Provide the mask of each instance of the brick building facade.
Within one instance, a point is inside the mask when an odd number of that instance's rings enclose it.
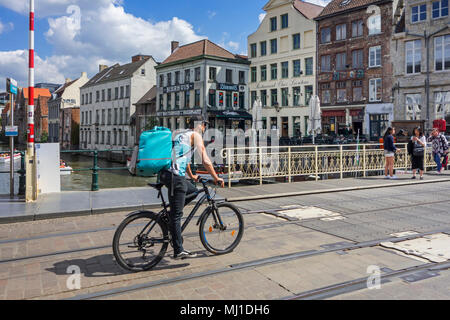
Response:
[[[385,1],[363,0],[332,0],[315,20],[318,21],[317,38],[317,90],[322,106],[322,129],[324,134],[337,135],[346,134],[350,132],[364,134],[368,138],[376,140],[380,137],[393,119],[392,86],[392,65],[390,55],[390,41],[393,31],[393,2],[389,0]]]

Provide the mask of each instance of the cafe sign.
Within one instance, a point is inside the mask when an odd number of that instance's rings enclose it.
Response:
[[[159,117],[163,117],[182,116],[191,116],[200,115],[202,114],[202,110],[200,109],[196,109],[194,110],[180,110],[161,112],[157,112],[157,116]]]
[[[193,90],[194,89],[194,85],[193,83],[190,83],[186,84],[178,85],[166,87],[163,88],[163,93],[169,93],[176,92]]]
[[[224,83],[219,83],[217,84],[218,90],[225,91],[232,91],[236,92],[239,91],[239,86],[237,85],[228,84]]]

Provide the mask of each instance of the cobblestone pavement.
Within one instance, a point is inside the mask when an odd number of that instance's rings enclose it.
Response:
[[[430,261],[376,245],[378,240],[392,238],[395,233],[410,231],[417,233],[450,232],[450,182],[432,184],[404,186],[392,188],[354,191],[240,202],[236,203],[244,212],[246,228],[241,244],[232,254],[214,257],[204,249],[199,240],[197,227],[192,221],[185,234],[185,248],[200,254],[198,258],[181,261],[171,260],[171,250],[155,269],[140,273],[129,273],[121,269],[114,260],[111,245],[115,228],[125,218],[126,212],[0,225],[0,299],[52,299],[97,297],[105,299],[279,299],[353,280],[369,277],[368,266],[376,266],[384,270],[399,270],[422,266]],[[397,277],[382,285],[380,290],[354,290],[333,295],[330,299],[449,299],[450,270],[444,269],[436,275],[413,283]],[[318,208],[332,212],[331,218],[313,217],[303,219],[298,215],[288,216],[295,208]],[[80,290],[70,290],[67,285],[69,266],[77,266],[81,269]],[[373,244],[351,249],[353,244],[375,240]],[[275,257],[277,261],[260,260]],[[140,290],[135,290],[137,285],[143,286]],[[250,261],[253,265],[241,265]]]

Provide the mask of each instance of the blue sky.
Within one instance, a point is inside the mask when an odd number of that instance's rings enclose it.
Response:
[[[261,9],[269,0],[174,0],[170,1],[152,0],[36,0],[36,82],[62,82],[66,78],[76,78],[84,70],[92,77],[97,70],[99,64],[127,63],[134,54],[140,53],[153,55],[157,61],[162,61],[170,53],[170,40],[178,40],[183,44],[206,38],[237,54],[247,53],[247,36],[256,30],[259,24],[259,15],[265,12]],[[2,79],[6,77],[15,77],[21,86],[26,86],[27,72],[26,68],[28,41],[28,0],[0,0],[0,89],[5,88]]]

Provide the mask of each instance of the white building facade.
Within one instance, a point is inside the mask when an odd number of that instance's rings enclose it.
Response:
[[[100,72],[81,88],[80,143],[81,149],[100,149],[107,150],[132,148],[135,143],[134,133],[130,125],[130,118],[135,112],[135,103],[155,85],[156,79],[155,67],[158,63],[150,56],[138,55],[132,58],[132,63],[121,66],[117,64],[110,67],[100,66]]]
[[[263,8],[267,13],[256,32],[248,36],[248,46],[249,60],[251,61],[249,82],[250,90],[250,102],[253,107],[255,100],[260,100],[262,104],[262,129],[278,129],[280,137],[289,138],[308,135],[308,122],[310,114],[309,100],[316,90],[316,22],[312,19],[319,14],[323,8],[303,1],[271,0]]]
[[[172,42],[172,54],[162,63],[157,68],[157,94],[156,115],[160,125],[172,130],[189,128],[191,116],[202,116],[210,122],[210,127],[215,128],[224,133],[226,129],[239,129],[246,130],[251,128],[252,116],[248,113],[249,105],[248,100],[249,92],[247,84],[249,73],[249,61],[243,57],[232,54],[208,40],[202,40],[194,43],[179,47],[177,42]]]
[[[89,80],[86,72],[83,72],[79,78],[73,81],[69,79],[66,79],[66,83],[61,87],[56,90],[52,95],[52,99],[48,101],[49,133],[49,142],[60,142],[61,136],[60,129],[61,125],[60,120],[61,122],[60,115],[61,109],[74,108],[80,108],[80,87],[84,86]]]

